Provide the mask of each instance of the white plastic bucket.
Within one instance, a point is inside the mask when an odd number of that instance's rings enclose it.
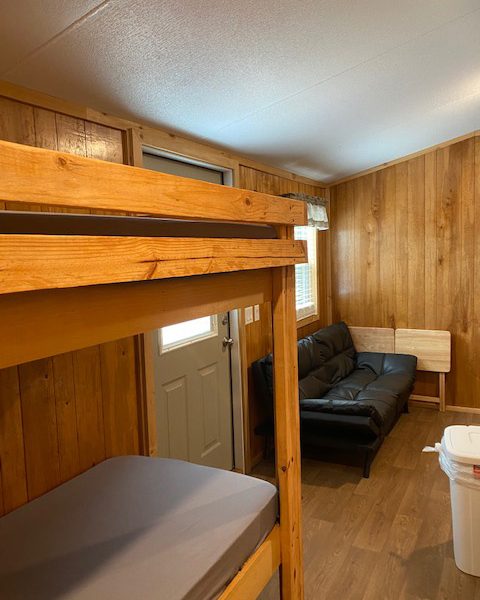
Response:
[[[480,577],[480,430],[480,426],[450,426],[445,429],[441,444],[435,446],[439,453],[439,459],[442,470],[447,474],[450,480],[451,507],[452,515],[454,555],[456,564],[459,569],[468,574]]]

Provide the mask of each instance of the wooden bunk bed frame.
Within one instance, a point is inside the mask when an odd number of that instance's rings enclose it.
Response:
[[[247,600],[256,598],[276,570],[280,566],[282,599],[301,600],[303,596],[299,419],[294,264],[307,261],[304,243],[293,240],[293,226],[306,224],[306,208],[302,202],[246,191],[77,156],[0,141],[0,200],[47,206],[53,206],[180,219],[213,220],[276,225],[278,239],[247,239],[171,238],[19,234],[0,234],[0,368],[7,367],[147,331],[185,320],[271,301],[273,311],[276,464],[280,509],[279,522],[223,592],[221,600]]]

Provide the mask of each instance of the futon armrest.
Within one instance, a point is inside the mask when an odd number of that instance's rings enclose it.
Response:
[[[273,359],[272,354],[270,354],[252,363],[251,368],[255,388],[256,396],[269,410],[273,410]]]

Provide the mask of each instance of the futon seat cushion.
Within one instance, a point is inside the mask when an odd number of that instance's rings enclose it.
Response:
[[[0,598],[7,600],[85,600],[104,599],[127,600],[203,600],[216,598],[274,526],[277,516],[277,489],[267,482],[239,474],[168,459],[131,456],[110,459],[0,519]]]
[[[302,441],[307,437],[318,443],[318,437],[323,438],[327,435],[332,435],[338,438],[345,437],[350,441],[355,439],[370,440],[380,437],[381,433],[380,428],[371,417],[363,415],[350,415],[339,413],[319,412],[308,410],[301,410]]]
[[[356,367],[349,376],[342,380],[341,385],[342,389],[349,389],[353,391],[353,392],[357,392],[363,389],[368,385],[375,381],[377,376],[372,370]]]
[[[380,412],[371,403],[352,400],[346,400],[338,398],[323,398],[321,399],[304,399],[300,401],[300,407],[302,411],[311,411],[327,413],[331,413],[339,415],[364,416],[369,417],[381,428],[383,420]]]
[[[368,389],[381,391],[386,390],[390,391],[398,395],[402,395],[408,390],[412,390],[415,380],[416,358],[410,355],[396,354],[387,354],[367,352],[357,353],[357,369],[368,370],[376,375],[368,385]]]

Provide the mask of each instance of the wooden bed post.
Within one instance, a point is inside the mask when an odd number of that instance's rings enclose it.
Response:
[[[273,349],[275,381],[275,424],[276,466],[280,500],[281,574],[282,600],[303,600],[303,558],[301,512],[300,426],[299,417],[298,388],[298,365],[296,331],[295,290],[295,271],[293,266],[273,269]]]

